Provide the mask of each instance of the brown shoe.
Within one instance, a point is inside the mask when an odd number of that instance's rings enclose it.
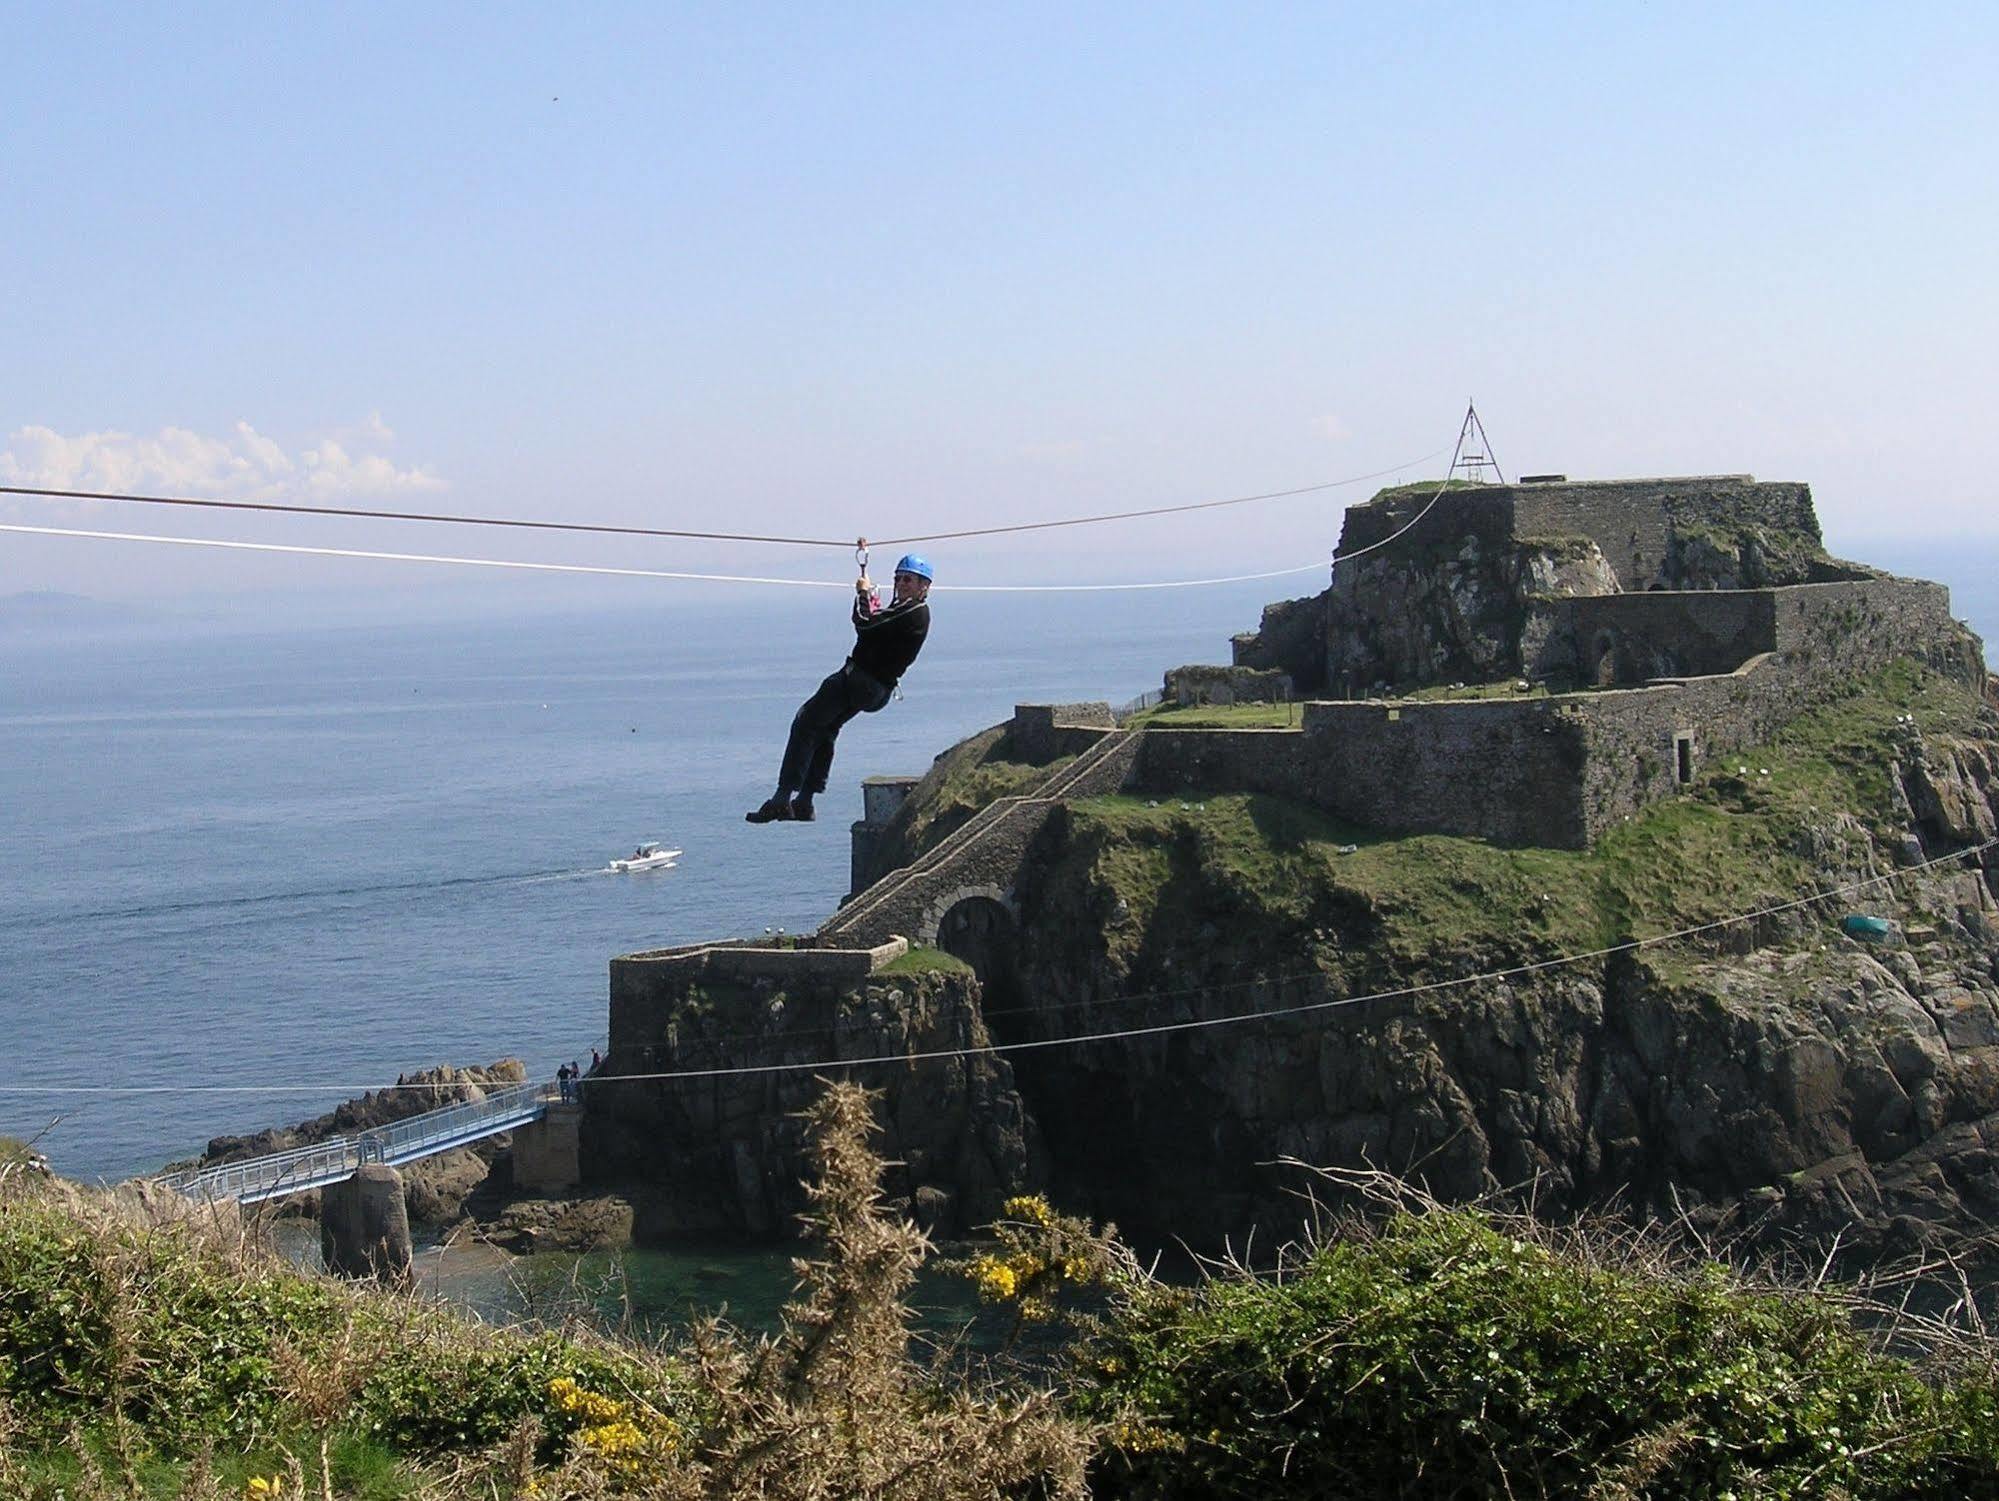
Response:
[[[814,821],[816,816],[812,799],[802,796],[792,800],[788,816],[793,821]]]
[[[789,801],[783,797],[773,796],[756,809],[745,814],[746,822],[761,824],[776,821],[791,821],[794,816]]]

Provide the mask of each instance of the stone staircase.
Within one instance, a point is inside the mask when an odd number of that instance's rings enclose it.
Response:
[[[821,942],[841,948],[871,947],[898,935],[918,944],[934,944],[942,917],[956,901],[967,895],[987,895],[1011,907],[1013,888],[1025,851],[1054,809],[1065,799],[1119,790],[1130,775],[1141,731],[1107,730],[1095,744],[1048,777],[1030,793],[998,798],[916,861],[886,875],[853,898],[817,930]]]

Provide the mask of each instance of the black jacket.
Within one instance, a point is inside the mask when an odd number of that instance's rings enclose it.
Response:
[[[917,656],[927,635],[930,617],[927,601],[913,600],[869,614],[863,601],[857,599],[852,616],[857,638],[849,660],[857,668],[887,687],[893,687]]]

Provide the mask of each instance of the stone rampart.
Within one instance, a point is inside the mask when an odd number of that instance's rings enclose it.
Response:
[[[875,945],[780,947],[760,945],[751,941],[721,941],[635,953],[610,960],[610,1027],[614,1041],[631,1009],[652,1010],[661,995],[676,995],[707,981],[744,981],[857,983],[909,950],[901,937],[890,937]]]
[[[1138,752],[1139,734],[1132,730],[1095,734],[1091,748],[1051,776],[1031,796],[999,798],[913,864],[884,877],[845,906],[818,931],[821,943],[852,947],[883,943],[896,934],[926,945],[935,943],[939,896],[960,889],[1011,891],[1026,854],[1060,800],[1118,791],[1127,784]]]
[[[1017,704],[1009,728],[1010,748],[1015,759],[1034,765],[1045,765],[1061,757],[1080,753],[1115,728],[1115,720],[1108,702],[1066,704]]]
[[[1765,741],[1793,718],[1900,655],[1914,655],[1967,682],[1979,682],[1983,664],[1949,614],[1948,592],[1940,585],[1886,577],[1770,589],[1582,597],[1549,606],[1594,677],[1644,685],[1601,692],[1486,700],[1312,702],[1303,707],[1303,735],[1283,731],[1147,729],[1133,789],[1168,795],[1204,790],[1272,793],[1305,801],[1366,827],[1466,835],[1500,842],[1584,847],[1611,826],[1699,773],[1706,758]],[[1693,669],[1670,679],[1649,670],[1663,665]]]
[[[1274,794],[1309,803],[1361,826],[1412,832],[1451,833],[1506,843],[1581,847],[1587,838],[1580,783],[1582,734],[1558,714],[1553,699],[1413,703],[1339,702],[1306,704],[1302,730],[1147,729],[1131,789],[1142,794],[1181,795],[1202,790]]]
[[[1792,482],[1759,482],[1747,474],[1598,482],[1569,482],[1506,487],[1515,537],[1584,536],[1594,541],[1615,570],[1626,592],[1646,591],[1667,569],[1673,537],[1708,530],[1730,532],[1757,529],[1805,538],[1817,545],[1820,535],[1808,485]]]
[[[1523,632],[1522,654],[1526,671],[1533,677],[1565,679],[1575,684],[1633,685],[1659,678],[1731,673],[1749,658],[1776,648],[1776,590],[1746,591],[1666,591],[1577,597],[1543,602]]]
[[[1272,669],[1211,665],[1189,665],[1167,670],[1165,675],[1163,697],[1166,703],[1181,706],[1289,702],[1293,697],[1293,681],[1288,673]]]
[[[1495,547],[1536,538],[1585,537],[1594,542],[1616,573],[1621,590],[1640,593],[1660,579],[1670,560],[1670,545],[1676,534],[1760,529],[1817,543],[1821,540],[1808,484],[1758,481],[1748,474],[1480,487],[1436,492],[1410,490],[1348,508],[1336,557],[1379,544],[1422,514],[1405,538],[1412,547],[1430,543]]]

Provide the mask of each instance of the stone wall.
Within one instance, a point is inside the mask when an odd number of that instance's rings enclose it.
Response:
[[[1548,601],[1537,608],[1523,635],[1524,670],[1532,677],[1565,679],[1575,684],[1631,685],[1659,678],[1731,673],[1751,657],[1776,649],[1776,590],[1753,591],[1673,591],[1581,597]]]
[[[1363,827],[1466,835],[1502,843],[1580,847],[1588,840],[1581,798],[1582,736],[1548,698],[1392,705],[1367,701],[1306,704],[1303,730],[1147,730],[1131,789],[1141,794],[1182,795],[1203,790],[1266,793],[1304,801]]]
[[[1950,618],[1947,588],[1923,581],[1879,578],[1760,591],[1770,604],[1772,651],[1751,659],[1735,672],[1652,684],[1632,690],[1586,695],[1565,701],[1565,713],[1584,727],[1588,745],[1583,796],[1591,839],[1678,785],[1682,740],[1690,773],[1697,776],[1706,758],[1764,742],[1799,714],[1837,696],[1849,680],[1871,673],[1900,656],[1912,656],[1971,686],[1983,681],[1982,655],[1976,637]]]
[[[1224,706],[1240,703],[1278,703],[1291,701],[1294,697],[1293,680],[1289,674],[1281,671],[1240,666],[1189,665],[1167,670],[1164,679],[1163,702],[1177,706],[1215,705]]]
[[[850,898],[864,888],[868,882],[889,823],[922,779],[916,776],[871,776],[863,781],[863,818],[850,826],[850,878],[848,894]]]
[[[856,983],[907,951],[907,942],[893,937],[876,946],[813,946],[810,940],[802,940],[805,946],[766,946],[747,940],[729,940],[640,952],[610,960],[610,1030],[613,1044],[626,1025],[620,1009],[631,1003],[650,1010],[659,996],[677,994],[711,981],[796,983],[823,980],[835,983]]]
[[[1287,672],[1302,694],[1355,695],[1456,681],[1489,681],[1517,672],[1595,682],[1601,659],[1611,658],[1601,682],[1633,683],[1655,676],[1728,671],[1763,647],[1732,644],[1743,623],[1725,620],[1725,610],[1629,603],[1654,591],[1730,592],[1863,577],[1868,571],[1826,558],[1808,485],[1758,482],[1748,475],[1432,489],[1417,485],[1385,492],[1346,511],[1332,588],[1316,598],[1268,606],[1259,632],[1232,639],[1232,660],[1239,666]],[[1619,602],[1601,604],[1571,630],[1561,599],[1607,595]],[[1596,650],[1596,633],[1611,630],[1633,639],[1628,649]]]
[[[1032,765],[1046,765],[1062,756],[1080,753],[1115,727],[1115,720],[1108,702],[1066,704],[1017,704],[1008,730],[1013,758]]]
[[[1282,672],[1296,685],[1322,685],[1326,676],[1325,605],[1323,595],[1273,603],[1264,607],[1258,632],[1232,637],[1232,663],[1239,667]]]
[[[1674,535],[1708,531],[1735,532],[1754,529],[1820,542],[1820,535],[1808,484],[1756,481],[1748,474],[1504,487],[1516,537],[1583,535],[1594,540],[1617,572],[1621,587],[1628,592],[1644,591],[1668,575]]]
[[[1009,891],[1025,856],[1060,799],[1115,792],[1127,785],[1140,741],[1136,731],[1091,732],[1094,744],[1078,758],[1049,777],[1032,796],[1001,798],[987,807],[915,863],[887,875],[846,905],[818,931],[821,942],[847,947],[882,943],[893,935],[905,935],[924,945],[934,943],[941,916],[940,898],[965,889]]]
[[[822,1078],[844,1077],[883,1092],[875,1114],[885,1129],[877,1144],[892,1164],[885,1186],[930,1229],[950,1234],[995,1217],[1005,1196],[1037,1185],[1040,1168],[1007,1060],[989,1055],[921,1057],[987,1046],[976,981],[960,973],[880,974],[880,954],[847,954],[864,965],[859,975],[805,951],[816,962],[767,965],[747,948],[710,947],[702,956],[636,956],[612,962],[610,1052],[592,1081],[583,1131],[588,1178],[601,1187],[641,1181],[662,1190],[637,1231],[645,1239],[716,1233],[787,1236],[803,1210],[804,1142],[799,1112],[822,1090]]]

